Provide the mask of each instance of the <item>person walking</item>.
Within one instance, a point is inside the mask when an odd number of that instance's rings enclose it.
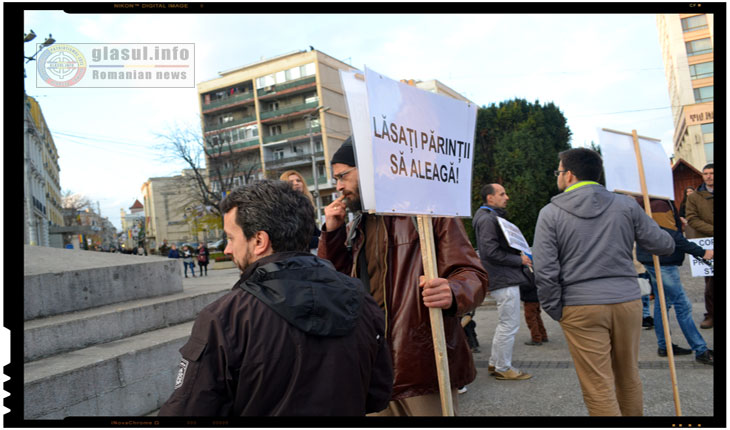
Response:
[[[499,217],[507,219],[506,209],[509,199],[502,184],[486,184],[481,190],[482,205],[475,213],[472,224],[474,229],[481,262],[489,276],[489,293],[497,302],[498,321],[493,338],[488,367],[488,371],[499,380],[523,380],[531,378],[531,375],[512,367],[512,357],[514,342],[520,323],[520,286],[531,282],[523,271],[532,265],[530,258],[510,246],[502,231],[498,221]]]
[[[203,270],[205,270],[205,276],[207,276],[207,269],[209,262],[209,254],[210,256],[209,250],[205,247],[203,243],[200,243],[197,254],[197,258],[199,269],[199,275],[203,277]]]
[[[638,363],[642,315],[641,293],[633,263],[634,241],[655,255],[670,255],[674,250],[674,240],[653,221],[631,197],[612,193],[598,183],[603,174],[602,158],[596,152],[583,147],[560,152],[556,186],[562,193],[555,196],[539,212],[533,248],[535,274],[540,304],[549,316],[559,322],[566,338],[580,384],[585,404],[591,416],[643,416],[643,395]]]
[[[314,214],[310,201],[282,181],[262,180],[234,189],[221,202],[221,211],[224,215],[224,231],[229,241],[223,253],[230,256],[243,273],[232,290],[203,309],[195,320],[189,340],[180,350],[182,356],[173,393],[160,409],[158,416],[360,416],[385,409],[391,396],[393,373],[385,330],[385,316],[360,281],[335,271],[331,263],[308,253]]]

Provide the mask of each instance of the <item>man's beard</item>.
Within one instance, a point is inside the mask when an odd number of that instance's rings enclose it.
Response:
[[[356,212],[362,210],[361,202],[359,194],[349,193],[345,199],[345,204],[348,209],[352,212]]]

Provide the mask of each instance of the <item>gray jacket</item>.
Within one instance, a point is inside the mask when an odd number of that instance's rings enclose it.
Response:
[[[609,192],[601,185],[585,185],[579,188],[554,196],[549,204],[541,209],[536,226],[533,254],[537,288],[541,306],[555,320],[561,320],[563,306],[623,303],[639,299],[640,293],[632,252],[634,241],[650,252],[659,255],[670,255],[674,250],[674,240],[651,219],[631,197]]]
[[[482,207],[475,213],[472,223],[474,229],[481,262],[489,277],[488,291],[492,291],[511,286],[528,285],[531,281],[523,271],[521,254],[519,250],[510,247],[498,223],[497,216],[505,218],[506,212],[498,208]]]

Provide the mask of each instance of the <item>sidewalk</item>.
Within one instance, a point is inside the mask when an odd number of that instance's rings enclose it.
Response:
[[[523,343],[531,338],[522,313],[521,324],[514,343],[513,366],[533,375],[532,379],[521,381],[499,381],[488,374],[487,369],[492,339],[497,322],[496,305],[491,297],[487,297],[483,305],[477,309],[475,317],[477,334],[481,352],[474,355],[478,378],[468,386],[467,393],[459,395],[459,416],[588,416],[568,347],[559,324],[542,311],[542,317],[550,341],[540,346],[528,346]],[[657,345],[655,331],[642,329],[639,361],[640,373],[643,385],[644,416],[676,416],[668,359],[657,356]],[[694,355],[674,356],[681,410],[683,416],[713,416],[713,404],[714,374],[713,367],[695,362]],[[704,278],[690,278],[689,267],[686,262],[680,270],[682,282],[690,300],[693,304],[693,316],[697,326],[702,321],[704,312]],[[689,347],[677,323],[672,309],[669,313],[672,342],[684,348]],[[714,349],[714,328],[700,331],[710,349]],[[655,301],[651,302],[652,313]]]

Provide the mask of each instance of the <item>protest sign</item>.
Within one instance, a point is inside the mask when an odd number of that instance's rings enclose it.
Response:
[[[632,134],[603,129],[598,131],[605,175],[606,189],[641,196],[642,192],[637,161]],[[644,168],[647,189],[649,197],[674,200],[674,190],[670,160],[665,153],[660,141],[652,138],[637,136]]]
[[[471,213],[471,181],[477,106],[445,96],[428,92],[388,78],[366,68],[364,82],[357,83],[357,75],[350,72],[340,72],[353,130],[353,139],[360,178],[361,199],[364,210],[382,214],[392,214],[468,217]],[[365,111],[367,115],[368,136],[364,132],[365,124],[363,120]],[[363,87],[368,97],[363,97]]]
[[[693,277],[699,277],[714,276],[714,260],[709,260],[709,265],[701,259],[690,254],[691,272]],[[714,237],[708,238],[686,239],[697,244],[706,250],[714,250]]]
[[[532,254],[528,244],[526,240],[518,227],[512,223],[503,218],[498,216],[497,219],[503,233],[510,247],[521,251],[528,255]]]

